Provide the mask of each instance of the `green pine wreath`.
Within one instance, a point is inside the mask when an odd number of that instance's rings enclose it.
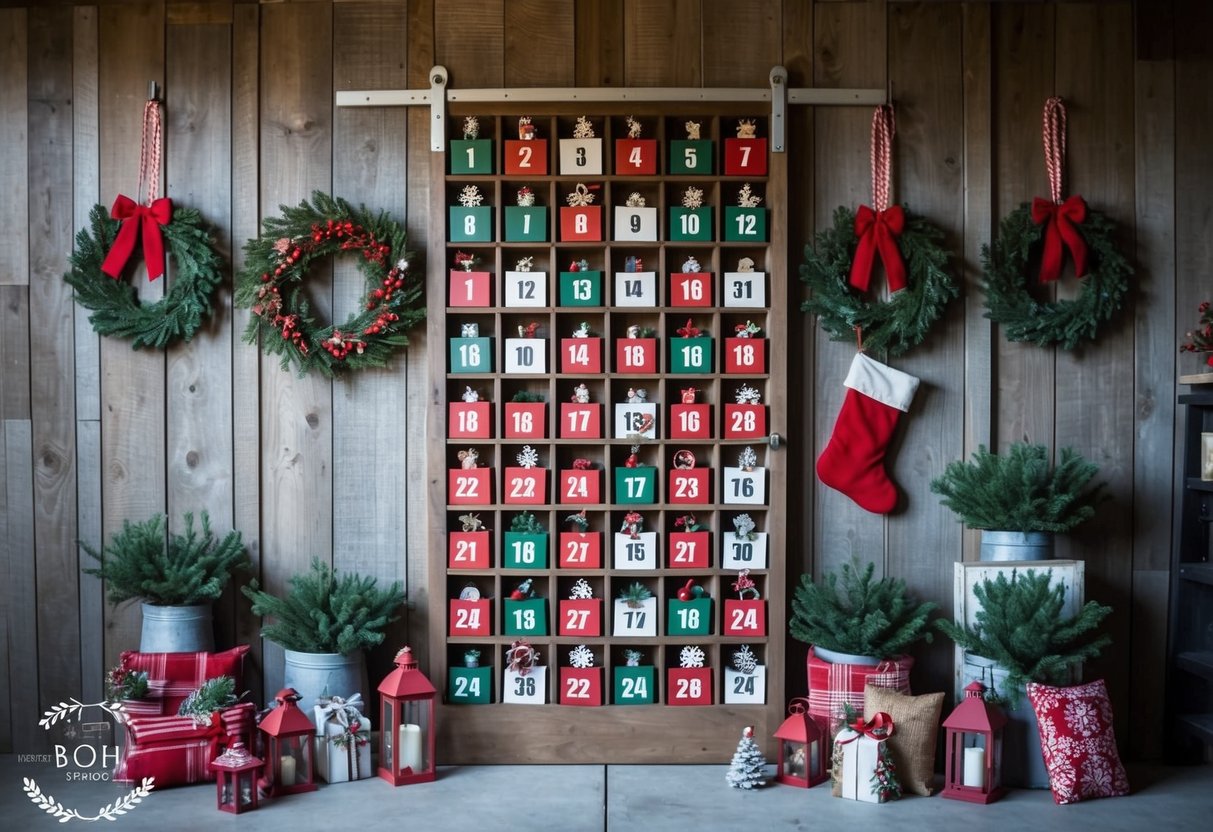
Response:
[[[1007,340],[1031,342],[1041,346],[1057,345],[1069,351],[1085,340],[1094,341],[1101,322],[1108,321],[1120,307],[1129,287],[1128,277],[1134,270],[1114,245],[1115,223],[1104,214],[1088,209],[1085,221],[1075,226],[1088,246],[1088,266],[1080,294],[1072,300],[1038,301],[1029,291],[1029,263],[1038,263],[1045,226],[1033,223],[1029,204],[1025,203],[1002,220],[997,237],[988,245],[982,247],[981,255],[987,312],[984,316],[1002,325]]]
[[[950,300],[958,296],[960,290],[948,270],[950,254],[939,245],[945,233],[924,219],[906,211],[906,225],[897,242],[906,265],[907,286],[883,301],[871,301],[849,284],[850,270],[858,241],[854,228],[855,213],[843,205],[834,211],[832,226],[817,233],[812,246],[806,246],[799,276],[811,289],[811,295],[802,305],[802,310],[816,315],[821,328],[835,341],[853,340],[859,327],[865,351],[886,351],[890,356],[898,356],[921,343]]]
[[[77,302],[93,312],[88,320],[99,335],[129,339],[133,348],[149,347],[164,348],[178,341],[188,342],[200,327],[204,318],[211,311],[211,297],[223,274],[223,260],[213,247],[214,241],[196,209],[174,207],[171,221],[161,228],[167,252],[176,264],[171,287],[162,299],[154,303],[140,303],[134,286],[124,280],[112,278],[102,272],[102,265],[117,236],[122,221],[112,218],[105,206],[98,204],[91,208],[88,227],[77,232],[74,250],[70,258],[71,269],[63,277],[74,290]]]
[[[259,340],[265,354],[280,355],[283,370],[294,364],[301,376],[315,370],[330,377],[341,371],[384,366],[398,349],[408,344],[407,331],[425,318],[421,277],[409,272],[406,231],[383,211],[374,216],[361,206],[355,210],[346,200],[314,191],[311,202],[304,200],[297,207],[279,206],[283,216],[264,220],[262,235],[245,243],[246,263],[236,280],[235,303],[253,312],[243,339],[251,344]],[[322,324],[315,320],[304,290],[305,277],[317,259],[357,251],[359,268],[367,284],[357,312],[340,325]]]

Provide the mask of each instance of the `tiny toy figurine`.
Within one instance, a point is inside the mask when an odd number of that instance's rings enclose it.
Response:
[[[702,202],[704,194],[703,189],[692,186],[688,186],[684,192],[682,199],[682,206],[689,209],[696,209],[702,207]]]
[[[636,339],[640,338],[640,329],[639,325],[628,325],[625,330],[625,339]]]
[[[587,386],[583,382],[574,388],[573,394],[571,401],[575,403],[590,403],[590,392]]]
[[[735,337],[742,338],[749,338],[756,337],[760,334],[761,330],[759,326],[748,319],[746,322],[735,325]]]
[[[530,116],[521,116],[518,121],[518,132],[520,140],[533,140],[536,135],[536,128]]]
[[[474,469],[478,467],[478,452],[474,448],[458,451],[457,457],[460,462],[463,469]]]
[[[688,120],[684,125],[687,135],[687,139],[693,141],[701,140],[701,126],[700,122]]]
[[[631,539],[638,539],[643,529],[643,516],[637,512],[628,512],[624,518],[619,532],[628,534]]]
[[[525,256],[516,261],[515,270],[519,272],[531,272],[533,267],[533,256]]]
[[[641,258],[634,256],[628,256],[625,261],[624,269],[625,273],[634,273],[643,271],[643,263]]]
[[[594,202],[595,196],[591,191],[591,188],[583,183],[578,183],[572,192],[570,192],[566,198],[566,203],[571,207],[582,207],[589,206]]]
[[[742,539],[751,541],[756,539],[755,533],[756,525],[751,516],[747,513],[742,513],[733,518],[733,522],[735,529],[734,535],[738,539]]]
[[[740,119],[738,123],[736,134],[738,138],[748,139],[756,137],[757,128],[754,119]]]
[[[471,272],[478,261],[478,257],[461,251],[457,251],[454,256],[454,264],[462,269],[466,272]]]
[[[523,447],[516,457],[519,466],[525,469],[532,469],[538,466],[539,458],[538,451],[528,444]]]
[[[647,390],[644,388],[629,388],[626,395],[627,403],[631,403],[635,404],[647,402]]]
[[[474,140],[478,138],[479,130],[479,122],[477,116],[466,116],[463,121],[463,140]]]
[[[534,192],[529,187],[524,185],[517,190],[516,199],[516,204],[521,207],[529,207],[535,205],[536,199]]]
[[[737,404],[759,404],[761,400],[761,393],[755,388],[748,385],[743,385],[735,392],[735,400]]]
[[[641,137],[642,130],[642,126],[640,122],[636,120],[633,116],[629,115],[625,119],[629,139],[637,139]]]
[[[684,470],[694,469],[696,464],[696,456],[689,450],[683,449],[675,452],[672,458],[673,468]]]
[[[741,257],[738,262],[737,271],[740,273],[753,273],[755,264],[753,259],[749,257]]]
[[[742,569],[739,573],[737,578],[732,585],[740,600],[756,600],[761,597],[754,580],[749,577],[749,569]]]
[[[625,665],[631,667],[639,666],[644,654],[639,650],[629,648],[624,650]]]
[[[683,532],[694,532],[700,530],[701,526],[698,522],[694,514],[689,513],[675,517],[674,524],[675,530]]]
[[[635,468],[639,466],[638,451],[639,453],[639,445],[632,445],[628,456],[625,461],[624,467],[629,468]]]
[[[681,404],[694,404],[698,393],[698,389],[693,387],[685,388],[680,391]]]
[[[477,185],[468,185],[463,188],[460,193],[458,199],[461,206],[466,207],[477,207],[481,205],[483,201],[483,197]]]
[[[462,531],[467,532],[475,532],[483,529],[483,524],[476,513],[470,513],[463,515],[459,515],[459,519],[462,525]]]
[[[570,272],[582,272],[589,271],[590,269],[587,259],[583,259],[576,261],[572,261],[568,270]]]
[[[480,397],[478,392],[469,386],[465,386],[465,389],[461,396],[463,401],[470,403],[479,401]]]
[[[579,116],[576,120],[574,127],[573,134],[573,139],[584,139],[595,138],[595,131],[593,125],[586,116]]]
[[[644,196],[638,192],[632,192],[627,198],[625,202],[626,207],[646,207],[646,200]]]
[[[536,337],[541,325],[539,322],[531,322],[524,325],[519,324],[517,329],[519,338],[534,338]]]
[[[590,326],[588,321],[582,321],[572,333],[572,338],[586,338],[590,337]]]
[[[479,337],[479,327],[478,323],[471,322],[473,323],[462,323],[460,329],[461,337],[468,338],[474,338]]]
[[[524,600],[534,596],[532,589],[533,579],[527,577],[512,591],[509,596],[511,600]]]
[[[738,467],[743,471],[750,472],[754,470],[758,462],[756,453],[752,446],[746,446],[740,451],[738,459]]]
[[[682,273],[689,274],[696,274],[701,272],[701,266],[697,259],[693,256],[688,256],[681,266]]]
[[[741,188],[738,195],[738,206],[745,208],[754,208],[758,207],[762,200],[761,196],[754,194],[749,183],[745,183]]]
[[[564,522],[569,525],[575,527],[577,531],[583,533],[587,531],[589,527],[589,522],[585,509],[574,514],[568,515],[564,518]]]

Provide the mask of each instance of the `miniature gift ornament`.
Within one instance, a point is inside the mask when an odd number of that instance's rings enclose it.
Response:
[[[313,712],[317,736],[316,762],[318,777],[328,783],[354,781],[371,777],[373,773],[371,762],[371,723],[361,712],[364,706],[359,692],[347,698],[336,696],[321,696],[314,707]]]
[[[435,777],[434,749],[436,730],[434,711],[436,689],[418,667],[410,648],[406,645],[395,657],[396,668],[388,674],[377,688],[382,698],[379,776],[396,786],[413,783],[433,781]]]
[[[807,788],[829,780],[829,744],[823,731],[808,712],[808,699],[798,697],[790,701],[788,708],[789,715],[773,735],[780,741],[776,782],[796,787]]]
[[[1005,795],[1006,790],[1001,783],[1001,762],[1003,731],[1008,719],[1000,708],[986,701],[984,684],[975,680],[965,688],[965,698],[943,722],[945,730],[945,784],[942,797],[983,804],[991,803]]]
[[[211,762],[211,769],[215,773],[217,794],[217,806],[219,810],[237,814],[258,809],[258,781],[264,764],[262,760],[249,752],[242,741],[237,740]]]
[[[265,752],[269,761],[267,775],[269,779],[268,791],[270,796],[277,797],[315,790],[314,742],[315,726],[297,705],[299,695],[293,688],[285,688],[275,695],[275,706],[261,721],[259,729],[265,736]]]
[[[835,756],[841,758],[841,763],[836,765],[836,772],[841,784],[841,797],[866,802],[881,803],[901,797],[901,789],[892,765],[887,739],[893,735],[895,729],[892,717],[886,712],[877,712],[869,722],[859,718],[841,728],[834,740]]]

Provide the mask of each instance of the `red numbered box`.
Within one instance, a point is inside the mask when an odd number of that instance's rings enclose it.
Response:
[[[504,145],[504,174],[509,175],[546,175],[548,170],[548,149],[547,140],[541,139],[529,140],[505,140]]]
[[[767,338],[741,338],[731,337],[725,339],[724,370],[725,374],[762,374],[766,372]]]
[[[667,704],[673,706],[695,706],[712,704],[713,698],[711,675],[711,669],[707,667],[697,668],[668,668]]]
[[[491,618],[490,599],[469,600],[451,599],[449,603],[449,635],[453,637],[458,636],[490,636]]]
[[[602,439],[602,405],[598,404],[574,403],[566,402],[561,404],[559,432],[559,438]]]
[[[749,439],[764,438],[767,434],[766,405],[756,404],[726,404],[724,416],[724,439]]]
[[[492,503],[492,471],[488,468],[476,468],[472,469],[453,469],[449,471],[448,484],[448,505],[488,505]]]
[[[712,434],[710,410],[711,405],[703,403],[693,404],[675,404],[670,407],[670,439],[710,439]]]
[[[601,637],[602,619],[602,599],[568,599],[559,601],[558,635],[591,638]]]
[[[709,568],[710,554],[710,533],[706,531],[694,532],[673,532],[669,534],[667,549],[668,563],[668,568],[684,568],[705,569]]]
[[[448,417],[448,438],[491,439],[492,427],[492,410],[491,403],[482,401],[472,402],[449,402]]]
[[[725,636],[766,636],[766,605],[764,600],[748,600],[724,599],[724,611],[723,632]]]
[[[521,439],[541,439],[546,438],[546,404],[542,402],[506,402],[504,406],[503,423],[504,438]]]
[[[574,338],[561,338],[561,372],[568,374],[594,374],[602,372],[602,338]]]
[[[670,471],[668,501],[672,504],[710,504],[710,492],[711,470],[704,468],[695,469],[674,469]]]
[[[562,241],[602,241],[602,206],[596,205],[590,206],[561,206],[560,211],[560,237]]]
[[[696,273],[672,273],[671,278],[670,307],[708,307],[713,306],[712,281],[712,274],[698,272]]]
[[[656,372],[657,364],[657,342],[655,338],[633,338],[616,341],[616,350],[615,373],[637,373],[652,374]]]
[[[593,707],[602,706],[603,668],[582,668],[560,667],[560,689],[559,702],[563,705]]]
[[[489,550],[490,546],[490,533],[486,531],[465,532],[461,531],[451,531],[448,536],[448,565],[450,569],[486,569],[490,568]]]
[[[724,142],[724,175],[729,176],[749,175],[754,176],[765,176],[767,172],[767,140],[763,138],[726,138]]]
[[[600,532],[560,532],[559,537],[559,548],[558,563],[560,568],[577,569],[601,569],[602,549],[602,536]]]
[[[547,469],[539,468],[505,467],[505,473],[503,502],[508,504],[541,505],[547,503]]]
[[[560,471],[559,483],[558,502],[562,503],[583,504],[596,504],[601,502],[600,490],[601,472],[593,469],[585,470],[571,469]]]
[[[492,275],[488,272],[470,272],[459,269],[452,269],[450,273],[449,292],[449,307],[492,307]]]
[[[653,139],[616,139],[615,144],[615,175],[652,175],[657,173],[657,141]]]

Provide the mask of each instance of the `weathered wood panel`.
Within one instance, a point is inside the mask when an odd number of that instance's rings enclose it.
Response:
[[[6,80],[0,87],[0,112],[5,115],[0,121],[0,146],[7,151],[0,156],[0,227],[17,228],[25,224],[28,196],[27,163],[28,159],[27,134],[27,10],[20,8],[0,10],[0,76]],[[0,284],[27,284],[29,280],[28,248],[20,245],[9,245],[0,254]]]
[[[650,3],[643,0],[624,0],[623,9],[624,39],[624,80],[626,86],[700,86],[703,82],[703,62],[701,29],[703,17],[699,0],[672,0],[666,3]]]
[[[619,12],[618,0],[576,0],[575,5],[574,57],[576,86],[623,86],[624,48],[623,17]]]
[[[31,752],[49,751],[48,735],[38,727],[37,720],[41,711],[41,690],[40,656],[37,649],[38,635],[37,586],[35,552],[35,517],[32,429],[29,419],[13,419],[2,422],[3,478],[4,536],[7,601],[6,605],[8,698],[11,722],[7,729],[12,751]]]
[[[466,88],[497,87],[504,85],[504,37],[505,15],[503,0],[433,0],[433,27],[434,63],[447,67],[450,85]],[[536,56],[533,60],[542,61],[543,57]]]
[[[779,3],[773,0],[703,0],[703,30],[702,43],[704,70],[703,85],[707,87],[768,87],[771,67],[782,64],[782,34]]]
[[[574,5],[564,0],[512,0],[504,20],[503,79],[506,87],[550,86],[563,87],[574,86],[576,82],[576,63],[574,51]]]

